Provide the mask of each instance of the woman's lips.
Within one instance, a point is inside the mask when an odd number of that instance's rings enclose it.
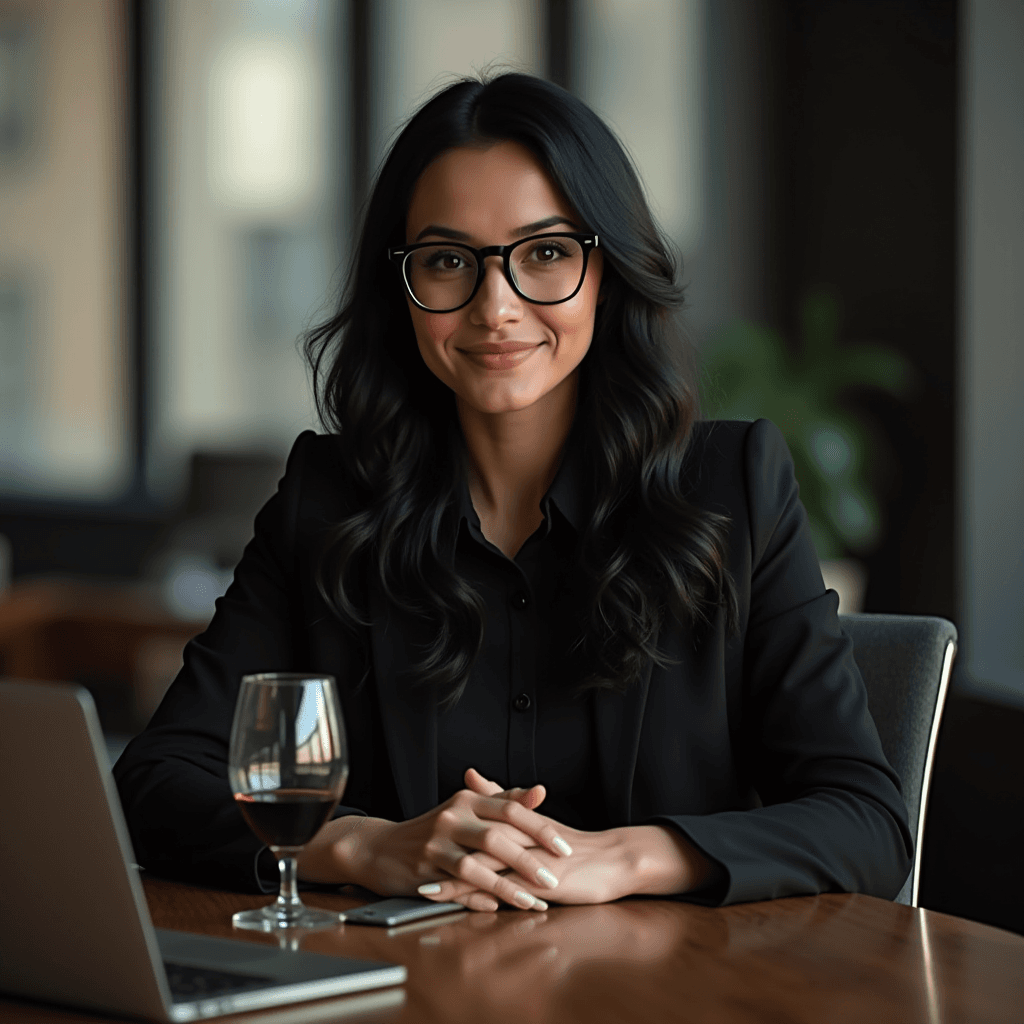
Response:
[[[541,346],[538,342],[507,342],[461,350],[471,361],[484,368],[496,370],[510,369],[519,365]]]

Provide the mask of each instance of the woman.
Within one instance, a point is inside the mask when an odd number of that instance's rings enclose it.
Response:
[[[235,809],[226,780],[227,739],[240,676],[251,671],[316,670],[337,676],[350,742],[351,775],[343,806],[301,855],[300,879],[358,883],[383,895],[420,893],[480,910],[600,902],[631,894],[679,895],[714,904],[833,889],[895,896],[909,871],[911,846],[897,778],[884,759],[832,592],[825,592],[784,442],[770,423],[699,423],[676,318],[682,300],[674,269],[628,159],[600,118],[562,89],[528,76],[506,75],[487,82],[460,81],[418,111],[393,146],[373,192],[345,305],[306,340],[327,435],[299,437],[277,494],[257,517],[255,534],[209,629],[186,648],[185,665],[147,730],[130,745],[115,770],[138,857],[149,868],[216,883],[272,886],[273,868]]]

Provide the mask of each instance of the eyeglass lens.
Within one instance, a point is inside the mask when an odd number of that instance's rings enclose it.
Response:
[[[579,287],[584,271],[584,249],[575,239],[560,237],[531,239],[515,246],[509,254],[509,268],[515,285],[526,298],[541,302],[557,302],[568,298]],[[472,251],[457,244],[447,243],[417,249],[410,253],[406,265],[406,274],[412,294],[421,305],[436,310],[447,310],[459,307],[469,299],[478,279],[478,263]]]

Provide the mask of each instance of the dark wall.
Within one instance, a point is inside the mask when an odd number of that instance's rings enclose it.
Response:
[[[957,622],[956,470],[958,55],[958,5],[948,0],[779,0],[774,10],[776,141],[772,172],[778,181],[772,235],[777,256],[777,309],[788,336],[795,335],[797,302],[811,287],[831,286],[843,300],[845,339],[881,341],[901,352],[916,369],[917,391],[906,403],[865,393],[854,396],[858,408],[872,415],[892,445],[879,479],[888,527],[879,548],[868,557],[867,610],[940,615]],[[973,697],[954,677],[939,738],[923,850],[920,905],[1024,933],[1024,892],[1019,881],[1024,825],[1024,711]]]
[[[888,527],[880,547],[868,557],[867,611],[938,614],[956,621],[955,493],[956,155],[957,151],[956,6],[951,0],[785,0],[777,9],[777,148],[773,158],[778,184],[773,234],[778,255],[779,311],[788,335],[795,336],[798,299],[814,286],[834,287],[844,307],[843,339],[884,342],[902,352],[914,366],[919,384],[908,403],[867,393],[855,396],[856,404],[873,416],[892,446],[878,479]]]

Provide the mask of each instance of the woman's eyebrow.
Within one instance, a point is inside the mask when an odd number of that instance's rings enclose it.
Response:
[[[576,231],[581,230],[574,222],[560,215],[555,215],[513,230],[512,234],[519,237],[525,237],[557,225],[566,225]],[[414,241],[418,242],[429,235],[447,238],[454,241],[467,242],[471,239],[468,234],[446,226],[430,224],[418,233]]]
[[[513,234],[523,237],[545,230],[550,227],[561,225],[566,225],[574,230],[578,231],[579,227],[574,223],[568,219],[559,215],[557,215],[529,224],[515,230]]]

